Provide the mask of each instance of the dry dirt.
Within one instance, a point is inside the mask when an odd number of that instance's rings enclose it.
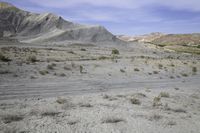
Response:
[[[132,43],[126,47],[105,47],[74,45],[66,47],[62,46],[53,46],[49,47],[44,45],[23,44],[9,41],[0,41],[0,48],[1,57],[0,66],[0,132],[18,132],[45,133],[49,132],[56,133],[117,133],[180,133],[198,133],[200,130],[200,78],[200,56],[175,52],[157,48],[150,44]],[[120,54],[112,54],[112,49],[118,49]]]

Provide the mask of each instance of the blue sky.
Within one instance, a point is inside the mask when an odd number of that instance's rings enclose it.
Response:
[[[78,23],[90,24],[94,24],[101,25],[105,27],[114,34],[120,34],[133,35],[144,34],[153,32],[174,33],[191,33],[200,32],[200,0],[3,0],[3,1],[11,3],[22,9],[27,10],[33,12],[41,13],[48,12],[54,13],[61,16],[67,20],[72,21]]]

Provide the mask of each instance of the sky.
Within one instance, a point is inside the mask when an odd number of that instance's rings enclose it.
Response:
[[[40,13],[44,13],[48,12],[56,14],[63,17],[65,19],[73,22],[87,24],[102,25],[114,34],[121,35],[136,35],[145,34],[153,32],[174,33],[195,33],[200,32],[200,0],[3,0],[4,2],[8,2],[22,9],[33,12]]]

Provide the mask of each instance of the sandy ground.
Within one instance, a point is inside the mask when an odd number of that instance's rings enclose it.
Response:
[[[196,55],[183,54],[157,48],[149,44],[131,44],[127,47],[106,47],[84,46],[79,45],[66,47],[60,46],[48,47],[37,45],[16,44],[16,42],[6,42],[0,42],[0,52],[12,61],[0,61],[0,132],[19,132],[44,133],[49,132],[56,133],[92,133],[96,132],[103,133],[153,133],[157,132],[168,133],[198,133],[200,130],[200,75],[200,56]],[[117,55],[110,54],[114,48],[118,49],[121,54]]]

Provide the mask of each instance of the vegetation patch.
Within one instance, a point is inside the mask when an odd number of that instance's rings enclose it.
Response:
[[[8,123],[19,121],[23,120],[25,118],[21,115],[13,114],[7,114],[8,115],[4,115],[2,118],[2,119],[5,124]]]
[[[0,54],[0,60],[4,62],[8,62],[12,60],[10,59],[1,53]]]
[[[139,99],[135,98],[131,98],[130,100],[132,104],[140,105],[141,103],[141,101]]]
[[[112,50],[112,54],[119,55],[120,54],[119,51],[120,50],[114,49]]]
[[[102,119],[102,123],[114,123],[125,122],[125,120],[124,119],[112,116],[113,117],[110,117]]]
[[[159,95],[160,97],[169,98],[170,97],[169,93],[165,92],[161,92]]]
[[[49,73],[47,70],[42,70],[38,72],[42,75],[45,75]]]
[[[37,59],[35,55],[31,55],[29,56],[28,56],[26,60],[29,62],[33,62],[31,63],[37,62]]]

